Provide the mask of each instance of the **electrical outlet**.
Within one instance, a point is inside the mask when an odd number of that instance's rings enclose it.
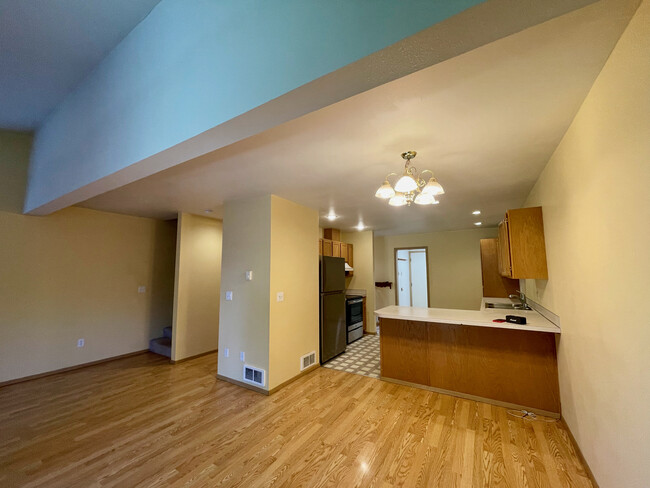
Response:
[[[224,357],[227,358],[229,357],[229,348],[225,348],[224,351]]]
[[[244,362],[245,360],[245,352],[241,351],[243,352],[240,352],[240,361]]]
[[[232,301],[233,299],[233,292],[231,291],[226,291],[225,296],[226,301]]]
[[[80,348],[84,347],[85,343],[85,341],[82,337],[81,339],[78,339],[77,343],[77,347]]]
[[[277,302],[283,302],[284,300],[284,293],[282,292],[278,292],[277,295]]]
[[[146,291],[146,286],[139,286],[138,289],[138,293],[141,294],[145,293]]]

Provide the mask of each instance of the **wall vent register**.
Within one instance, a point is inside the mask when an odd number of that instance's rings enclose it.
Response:
[[[243,370],[243,379],[247,382],[259,386],[265,386],[265,372],[264,370],[247,365],[244,365]]]
[[[300,371],[304,370],[312,365],[316,363],[316,359],[315,350],[310,353],[305,355],[300,358]]]

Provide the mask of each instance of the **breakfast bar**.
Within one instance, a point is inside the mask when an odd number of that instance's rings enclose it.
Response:
[[[511,408],[524,409],[553,417],[560,417],[560,403],[556,351],[556,339],[561,329],[534,310],[517,310],[516,315],[526,317],[526,324],[493,321],[505,318],[504,310],[492,309],[466,310],[389,306],[376,311],[380,327],[381,363],[381,376],[383,380],[420,387],[443,393]]]

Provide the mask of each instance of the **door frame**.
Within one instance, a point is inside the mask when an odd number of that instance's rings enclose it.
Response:
[[[403,250],[419,250],[423,249],[425,251],[426,271],[427,293],[427,308],[430,308],[430,291],[429,268],[430,268],[428,256],[428,246],[414,246],[410,247],[402,247],[394,248],[394,254],[393,252],[394,262],[395,292],[395,301],[396,305],[399,301],[399,298],[397,266],[397,252]],[[410,261],[409,264],[410,267]],[[410,289],[410,283],[409,286]]]

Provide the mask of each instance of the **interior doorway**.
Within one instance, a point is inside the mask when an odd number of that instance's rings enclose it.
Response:
[[[429,307],[428,274],[428,251],[427,247],[422,247],[418,248],[395,248],[395,255],[396,297],[396,304],[400,306]]]

